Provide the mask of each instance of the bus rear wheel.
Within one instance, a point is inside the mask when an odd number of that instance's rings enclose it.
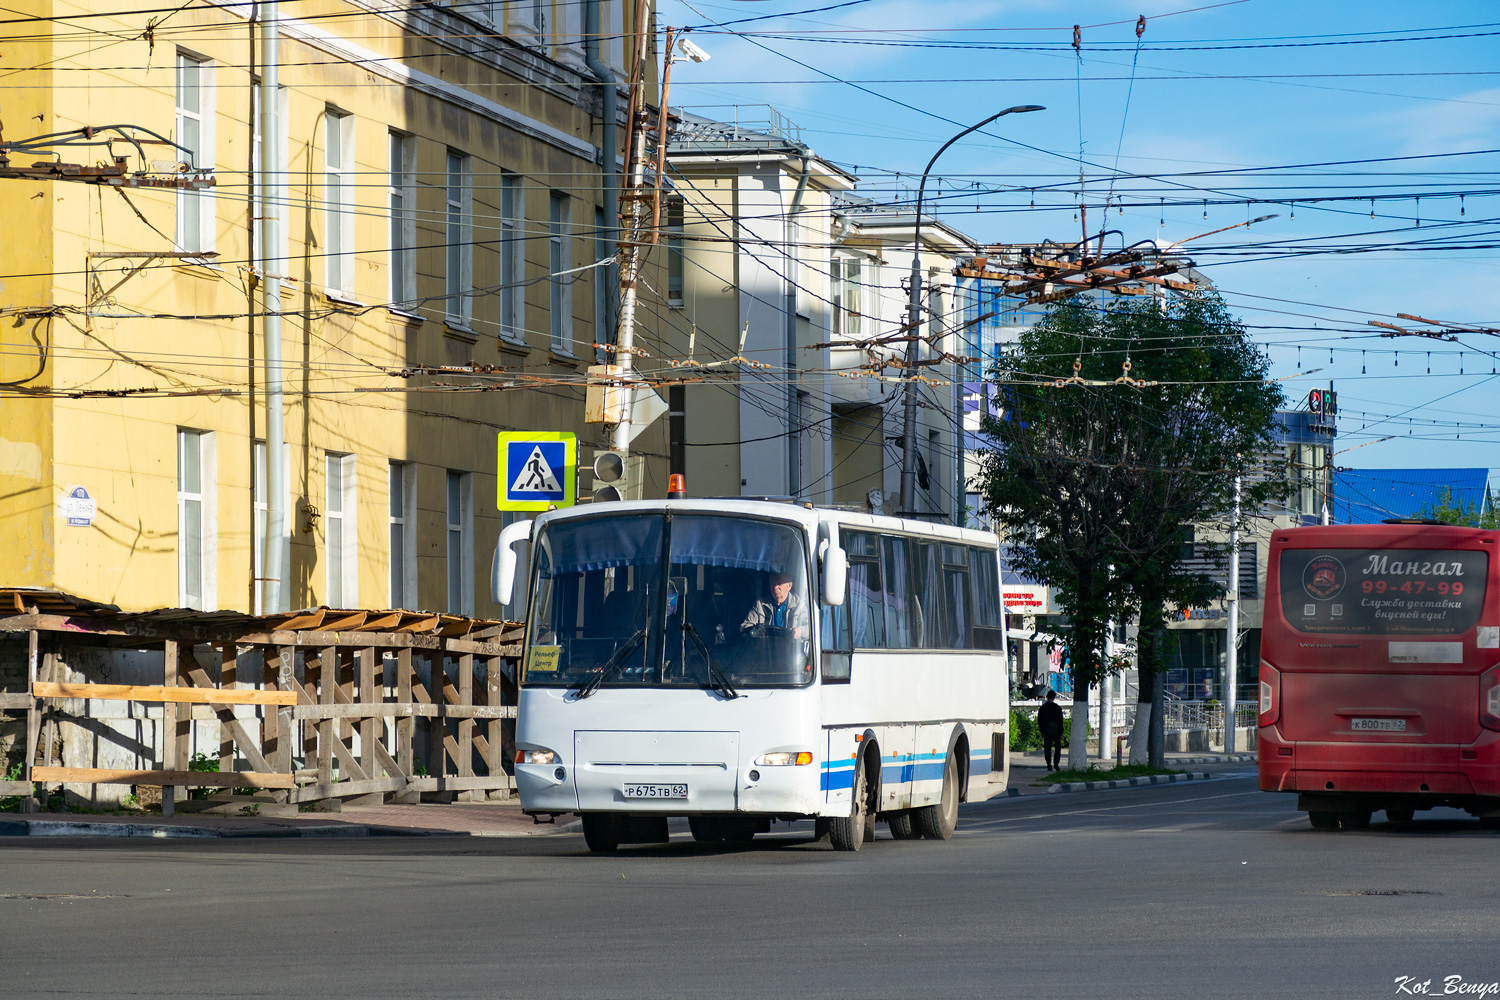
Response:
[[[1385,810],[1386,818],[1389,823],[1398,826],[1405,826],[1411,824],[1414,818],[1415,810],[1410,808],[1393,808],[1387,807]]]
[[[887,823],[893,839],[900,840],[911,840],[920,839],[922,834],[914,818],[912,810],[900,810],[887,815]]]
[[[1371,820],[1372,810],[1361,807],[1340,815],[1340,828],[1344,830],[1360,830],[1368,828]]]
[[[590,851],[597,853],[611,853],[617,850],[620,842],[620,825],[616,816],[599,813],[585,813],[582,817],[583,830],[586,843]]]
[[[945,762],[941,798],[938,804],[915,809],[918,827],[925,838],[936,840],[950,839],[956,828],[959,792],[958,783],[958,767],[955,755],[950,752]]]
[[[1331,811],[1308,811],[1308,818],[1312,828],[1319,830],[1335,830],[1339,828],[1339,814]]]

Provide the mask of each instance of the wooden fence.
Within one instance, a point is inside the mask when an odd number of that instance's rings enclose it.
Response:
[[[428,793],[468,800],[509,796],[515,785],[506,767],[517,700],[514,661],[519,651],[520,625],[441,615],[319,609],[309,613],[269,616],[169,611],[130,615],[71,605],[65,595],[0,590],[0,621],[0,631],[26,636],[26,690],[0,693],[0,708],[26,711],[25,772],[21,781],[0,782],[0,795],[23,795],[23,807],[42,808],[56,784],[121,784],[160,789],[163,814],[186,808],[274,813],[331,800],[413,801]],[[104,701],[162,706],[150,768],[83,768],[59,758],[59,726],[85,723]],[[79,650],[160,652],[161,684],[80,683],[68,661]],[[206,752],[200,726],[198,754],[191,754],[195,724],[218,723],[217,753]],[[191,789],[217,790],[205,798],[188,799]],[[94,726],[94,740],[108,739],[108,727]]]

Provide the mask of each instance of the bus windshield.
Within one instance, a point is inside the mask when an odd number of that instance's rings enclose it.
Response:
[[[531,632],[522,681],[529,685],[576,687],[675,686],[718,688],[731,698],[739,687],[800,686],[812,681],[810,596],[805,535],[795,527],[774,521],[715,515],[643,513],[593,516],[555,521],[543,530],[535,544],[536,573]]]
[[[1464,550],[1287,548],[1280,553],[1280,595],[1284,620],[1302,633],[1359,634],[1457,635],[1475,626],[1484,604],[1489,557],[1482,551]]]

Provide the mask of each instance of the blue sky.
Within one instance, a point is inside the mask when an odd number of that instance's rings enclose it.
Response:
[[[1279,218],[1185,244],[1269,354],[1293,402],[1332,380],[1340,395],[1339,448],[1336,464],[1354,467],[1500,466],[1499,336],[1464,332],[1456,343],[1412,337],[1382,338],[1371,320],[1414,330],[1439,328],[1397,317],[1403,313],[1463,327],[1500,328],[1500,151],[1500,124],[1500,6],[1491,2],[1319,3],[1259,0],[1212,4],[1150,0],[1122,3],[871,0],[834,7],[836,0],[661,0],[658,24],[695,27],[692,37],[713,59],[674,66],[672,105],[771,104],[803,128],[803,138],[822,156],[855,169],[870,197],[892,197],[952,134],[1006,106],[1040,103],[1047,111],[1008,117],[946,152],[934,171],[945,219],[981,241],[1077,240],[1082,229],[1075,217],[1081,144],[1092,232],[1108,195],[1108,247],[1150,238],[1169,243],[1271,213]],[[1319,167],[1300,165],[1353,160],[1382,161]],[[1082,24],[1079,51],[1072,49],[1074,23]],[[1147,17],[1137,49],[1137,16]]]

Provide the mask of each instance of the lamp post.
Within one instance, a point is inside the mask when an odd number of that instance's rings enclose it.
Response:
[[[915,508],[916,469],[915,464],[916,403],[911,374],[918,359],[921,304],[921,246],[922,204],[928,175],[938,158],[954,143],[1005,115],[1045,110],[1044,106],[1022,105],[1005,109],[962,131],[945,142],[929,161],[921,177],[915,207],[914,244],[907,323],[907,330],[910,337],[906,353],[905,368],[902,465],[899,513],[912,513]],[[955,461],[962,461],[962,426],[958,430],[958,445]]]

